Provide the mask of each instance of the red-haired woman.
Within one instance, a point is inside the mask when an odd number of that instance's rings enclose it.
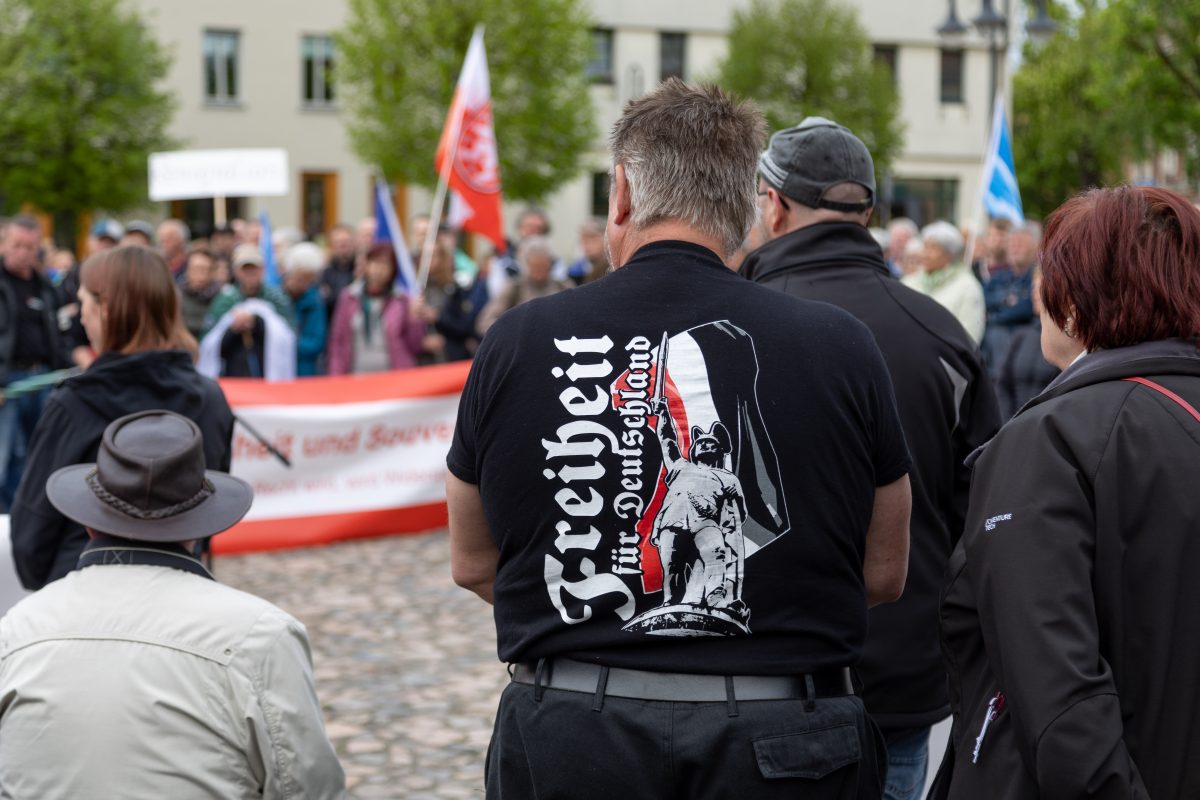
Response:
[[[192,363],[197,344],[182,323],[177,289],[165,261],[154,251],[138,246],[125,246],[94,255],[83,264],[79,294],[81,322],[98,356],[86,372],[65,382],[52,393],[30,443],[27,465],[12,509],[10,522],[14,559],[22,584],[35,590],[73,570],[88,539],[84,529],[61,515],[47,500],[45,482],[58,467],[95,461],[104,428],[117,418],[142,410],[167,409],[191,418],[203,432],[207,467],[227,472],[230,464],[233,415],[218,384],[196,373]]]
[[[367,252],[363,278],[353,283],[340,293],[330,325],[328,347],[328,374],[333,375],[368,373],[415,367],[423,346],[425,323],[417,314],[415,305],[409,296],[394,287],[398,265],[391,245],[379,243]]]
[[[1045,357],[1064,371],[980,451],[975,466],[965,533],[949,564],[942,608],[943,648],[950,668],[954,723],[951,744],[932,798],[1200,798],[1200,758],[1195,758],[1200,725],[1200,503],[1200,350],[1200,212],[1183,197],[1165,190],[1125,187],[1090,191],[1067,202],[1048,220],[1042,262],[1042,340]]]

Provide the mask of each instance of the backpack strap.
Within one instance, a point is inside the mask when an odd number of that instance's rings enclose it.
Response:
[[[1185,400],[1177,394],[1163,386],[1155,382],[1143,377],[1128,377],[1121,380],[1140,384],[1156,391],[1173,401],[1185,410],[1198,422],[1200,422],[1200,412]]]

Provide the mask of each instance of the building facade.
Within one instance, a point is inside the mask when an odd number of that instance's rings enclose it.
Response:
[[[170,132],[185,148],[280,147],[288,151],[292,190],[287,197],[229,198],[229,216],[253,216],[266,209],[276,227],[293,226],[317,236],[338,222],[354,222],[372,213],[372,171],[352,153],[335,82],[337,55],[332,38],[347,14],[345,0],[210,0],[196,4],[162,0],[133,0],[174,59],[167,81],[179,104]],[[895,71],[906,143],[879,190],[882,217],[905,215],[924,223],[939,218],[965,220],[972,217],[989,126],[990,58],[984,41],[973,33],[949,45],[935,32],[946,16],[946,1],[843,0],[856,8],[881,60]],[[672,74],[693,80],[712,75],[726,51],[726,35],[735,9],[748,5],[748,0],[702,3],[685,0],[590,0],[594,25],[591,93],[600,133],[580,175],[545,201],[553,224],[552,238],[564,257],[574,257],[577,227],[589,216],[606,214],[608,167],[607,135],[624,104]],[[184,216],[203,233],[212,220],[212,201],[179,201],[161,212]],[[398,213],[402,220],[429,208],[429,193],[415,189],[399,192]],[[520,205],[506,207],[506,224],[511,232]]]

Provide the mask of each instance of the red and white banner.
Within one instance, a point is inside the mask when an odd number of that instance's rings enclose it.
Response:
[[[498,153],[494,130],[488,69],[483,39],[483,29],[481,25],[476,29],[469,46],[435,156],[435,167],[467,208],[460,210],[463,229],[487,237],[500,252],[506,248],[501,215],[501,189]],[[444,171],[446,157],[452,158],[452,170]]]
[[[286,456],[293,466],[287,468],[240,424],[235,427],[231,473],[249,482],[255,490],[254,504],[242,523],[212,539],[215,553],[230,553],[321,544],[351,538],[430,530],[447,524],[444,486],[445,458],[451,443],[459,397],[471,364],[459,363],[363,376],[310,378],[288,383],[266,383],[258,380],[226,379],[220,382],[233,411]]]

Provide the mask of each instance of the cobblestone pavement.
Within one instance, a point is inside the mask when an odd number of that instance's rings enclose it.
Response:
[[[220,581],[271,600],[305,623],[312,643],[317,688],[326,716],[327,729],[345,768],[351,798],[482,798],[482,767],[498,697],[508,678],[495,653],[495,636],[490,606],[450,582],[447,534],[441,532],[414,536],[397,536],[349,542],[322,548],[218,557],[214,568]]]

